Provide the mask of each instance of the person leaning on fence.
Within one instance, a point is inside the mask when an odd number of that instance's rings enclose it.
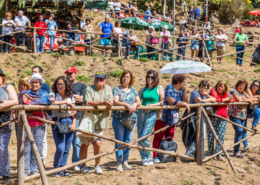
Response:
[[[50,46],[50,53],[52,53],[53,49],[54,39],[56,35],[56,30],[58,30],[57,24],[55,20],[54,19],[55,15],[54,13],[50,13],[50,15],[49,19],[47,19],[45,20],[45,24],[46,24],[48,29],[49,29],[51,30],[47,30],[48,38],[49,36]]]
[[[206,41],[205,40],[206,48],[208,51],[209,56],[210,54],[210,58],[214,57],[213,56],[213,51],[215,50],[214,46],[215,44],[214,40],[215,42],[215,37],[212,30],[209,31],[208,39],[210,40]]]
[[[25,16],[23,15],[23,11],[21,10],[18,11],[18,16],[16,16],[14,20],[16,25],[15,31],[22,31],[24,32],[15,33],[16,45],[16,46],[20,46],[20,35],[22,35],[22,45],[25,45],[26,39],[26,31],[25,33],[26,28],[23,28],[28,25],[29,29],[31,27],[31,23],[29,19]],[[28,38],[27,41],[28,42]],[[26,44],[28,45],[28,43]]]
[[[0,149],[0,160],[1,158],[0,167],[0,176],[2,176],[2,178],[0,182],[5,183],[9,181],[10,171],[10,157],[8,149],[8,147],[11,135],[12,129],[12,123],[9,124],[5,126],[1,127],[0,128],[0,144],[1,142]],[[0,110],[5,109],[18,104],[18,100],[16,92],[13,86],[6,83],[7,78],[5,74],[3,72],[1,68],[0,71],[0,87],[1,91],[0,98]],[[7,111],[3,112],[4,111],[0,112],[0,118],[1,120],[0,125],[12,119],[11,117],[12,111]]]
[[[190,19],[191,17],[190,21],[192,25],[193,24],[195,11],[193,6],[191,6],[189,13],[190,13]]]
[[[131,47],[134,47],[136,51],[136,54],[138,60],[139,58],[139,47],[138,47],[139,45],[138,40],[136,36],[135,34],[134,36],[134,31],[132,28],[130,31],[130,35],[127,36],[128,40],[127,47],[126,58],[129,59],[129,58]]]
[[[87,87],[86,85],[77,81],[77,71],[75,67],[70,66],[65,72],[65,75],[66,73],[68,79],[72,85],[72,90],[73,96],[75,100],[75,105],[78,106],[82,106],[83,104],[83,96]],[[80,161],[80,148],[81,144],[80,139],[76,136],[76,132],[73,132],[73,137],[72,144],[73,148],[72,159],[72,163],[74,163]],[[82,111],[77,111],[77,115],[76,128],[80,127],[79,126],[80,114],[81,116]],[[74,169],[74,171],[80,171],[80,166],[75,166]]]
[[[106,79],[107,75],[103,72],[99,71],[95,73],[94,84],[87,88],[83,97],[83,103],[84,105],[97,107],[102,105],[108,107],[106,108],[110,108],[114,105],[112,91],[110,86],[106,85]],[[104,135],[104,129],[109,128],[109,111],[97,111],[89,112],[87,111],[82,113],[79,123],[79,128],[83,130],[87,130],[98,135]],[[86,159],[88,155],[88,146],[92,143],[94,150],[94,155],[97,155],[101,153],[101,138],[95,137],[85,137],[80,135],[81,144],[80,155],[81,160]],[[101,157],[95,159],[95,174],[103,174],[100,164]],[[86,163],[82,163],[80,172],[85,173],[89,173],[90,169],[86,165]],[[91,120],[92,125],[90,130],[86,129],[88,128],[89,118],[93,118]]]
[[[91,22],[90,18],[86,18],[85,22],[86,24],[82,27],[84,28],[82,28],[84,32],[87,32],[83,34],[84,42],[85,44],[90,45],[90,44],[93,45],[93,41],[92,43],[89,43],[91,39],[94,39],[96,37],[92,34],[90,33],[93,32],[94,32],[94,28],[93,27],[90,23]],[[87,48],[87,54],[90,54],[90,50],[91,49]],[[92,37],[93,35],[93,38]]]
[[[164,16],[163,17],[164,20],[162,20],[166,22],[167,20],[170,24],[171,18],[168,12],[164,14],[166,15]]]
[[[191,40],[191,44],[190,48],[191,52],[191,57],[192,59],[196,60],[199,52],[199,41],[195,39],[201,39],[199,35],[198,33],[197,35],[197,31],[195,28],[192,30],[192,34],[190,34],[190,38],[194,40]],[[195,59],[193,57],[195,53]]]
[[[121,0],[116,0],[116,2],[114,2],[114,5],[115,15],[116,13],[115,17],[118,21],[119,20],[119,16],[121,8],[122,8],[120,1]]]
[[[140,90],[139,95],[140,98],[143,106],[151,107],[152,106],[159,106],[163,105],[164,97],[164,91],[163,87],[159,85],[159,77],[157,72],[153,70],[151,70],[147,72],[146,77],[146,86]],[[160,117],[160,112],[156,110],[138,110],[138,114],[137,127],[138,138],[140,138],[147,135],[151,133],[155,124],[157,118]],[[139,150],[142,160],[142,165],[146,166],[148,165],[152,165],[153,161],[151,156],[150,151]],[[138,144],[142,147],[150,147],[150,144],[147,138],[143,140],[138,142]]]
[[[246,50],[245,49],[245,45],[248,41],[248,38],[246,34],[244,34],[244,28],[240,28],[240,33],[236,33],[234,40],[234,44],[236,41],[240,43],[237,43],[235,44],[236,48],[236,52],[238,52],[240,53],[237,53],[237,57],[238,57],[240,58],[236,58],[236,64],[242,66],[244,52],[240,52]]]
[[[186,46],[189,42],[187,35],[186,37],[185,34],[184,30],[180,30],[180,34],[177,40],[176,41],[178,45],[178,47],[182,47],[180,48],[178,48],[178,55],[182,55],[183,56],[183,60],[186,60]],[[177,61],[180,61],[181,57],[182,56],[177,56]]]
[[[12,19],[12,14],[10,12],[6,12],[8,13],[5,13],[5,17],[2,21],[3,26],[4,25],[6,25],[2,27],[2,35],[7,35],[3,37],[3,41],[8,43],[11,44],[12,44],[12,38],[13,28],[12,26],[16,26],[16,25]],[[11,53],[11,48],[12,48],[11,46],[7,44],[3,44],[3,53]],[[4,27],[6,26],[11,26],[12,27]],[[5,34],[10,34],[8,35]]]
[[[179,25],[180,29],[185,29],[186,25],[186,21],[183,16],[182,16],[180,20],[179,21]]]
[[[225,50],[226,40],[227,42],[228,38],[224,33],[222,29],[218,29],[218,33],[219,34],[215,35],[216,42],[217,54],[218,57],[217,60],[220,65],[221,63],[223,58],[222,55],[224,54]]]
[[[208,20],[203,27],[204,30],[206,30],[206,34],[207,32],[208,36],[211,29],[211,24]]]
[[[67,38],[72,40],[75,41],[80,41],[80,38],[76,38],[76,33],[77,33],[81,31],[79,30],[74,27],[72,27],[72,23],[69,21],[67,21],[66,24],[66,30],[67,30],[69,31],[65,33],[69,36]]]
[[[195,12],[195,19],[198,20],[200,19],[201,10],[200,10],[199,6],[197,6]]]
[[[43,73],[43,70],[41,66],[36,66],[38,65],[32,67],[32,75],[36,73],[39,73],[42,77]],[[50,91],[50,86],[46,83],[44,82],[40,88],[43,90],[45,90],[49,95]]]
[[[108,3],[108,11],[110,13],[106,15],[109,15],[110,18],[114,10],[114,2],[111,0],[109,0]]]
[[[258,104],[251,106],[248,109],[247,115],[247,119],[250,118],[254,118],[252,124],[252,130],[258,131],[257,130],[257,125],[260,119],[260,105]],[[251,85],[246,91],[246,92],[253,101],[259,102],[260,100],[260,82],[259,80],[255,80]]]
[[[131,71],[126,70],[122,74],[120,81],[121,85],[113,89],[114,100],[114,104],[117,106],[123,106],[128,110],[126,111],[113,111],[112,114],[112,124],[115,136],[115,139],[124,142],[129,143],[132,141],[133,135],[136,126],[136,122],[135,124],[132,128],[132,130],[130,129],[120,122],[125,116],[130,117],[134,120],[137,121],[136,107],[140,105],[140,99],[136,90],[132,85],[134,84],[134,77]],[[133,169],[132,167],[128,165],[128,159],[130,152],[130,148],[127,147],[123,149],[116,152],[117,167],[117,171],[123,171],[123,167],[129,170]],[[115,149],[122,147],[122,145],[115,143]]]
[[[44,46],[45,34],[44,34],[46,30],[44,29],[37,29],[36,32],[37,33],[36,38],[37,53],[42,52],[44,52]],[[39,21],[37,21],[34,25],[34,27],[41,28],[45,28],[47,27],[43,19],[44,19],[43,15],[40,15],[39,17]]]
[[[138,15],[138,9],[137,2],[134,2],[134,4],[130,10],[131,14],[131,17],[137,17]]]
[[[150,8],[151,7],[148,7],[145,13],[144,18],[146,21],[150,21],[151,20],[151,16],[152,14]]]
[[[57,125],[51,125],[52,129],[53,137],[56,147],[56,151],[54,156],[54,160],[53,164],[54,168],[59,168],[67,165],[67,162],[73,138],[73,132],[75,131],[76,125],[77,114],[76,111],[62,111],[52,110],[52,120],[59,123],[56,124],[62,123],[66,125],[69,125],[71,132],[67,133],[68,134],[59,133],[59,129],[58,129]],[[55,81],[53,85],[52,86],[52,93],[50,93],[50,97],[52,105],[64,105],[68,106],[72,108],[75,106],[75,100],[72,93],[72,85],[66,76],[59,76]],[[56,177],[65,176],[71,176],[71,174],[64,170],[63,171],[57,172],[52,175]]]
[[[100,45],[102,45],[106,46],[110,45],[111,41],[111,34],[114,33],[114,27],[112,23],[110,22],[109,21],[109,17],[105,17],[105,21],[101,23],[100,24]],[[102,56],[104,56],[104,52],[102,50]],[[105,56],[107,56],[107,53],[105,53]],[[109,49],[105,49],[106,51]],[[106,38],[107,37],[109,38]]]
[[[205,49],[206,51],[206,49],[203,44],[203,41],[202,40],[208,39],[208,37],[205,30],[202,30],[202,34],[200,36],[201,41],[200,39],[199,42],[199,49],[198,58],[199,56],[201,63],[203,60],[203,50],[204,52],[204,56],[207,56],[205,55],[206,53]]]
[[[161,38],[162,36],[161,41],[161,49],[163,49],[163,59],[164,60],[168,61],[169,60],[168,57],[168,53],[166,52],[164,52],[165,50],[168,51],[169,47],[168,49],[168,40],[171,35],[169,31],[167,31],[168,27],[169,26],[165,25],[160,33]]]
[[[190,108],[188,104],[188,98],[186,88],[185,79],[184,75],[180,74],[177,74],[172,77],[172,84],[168,85],[165,89],[164,101],[163,105],[173,105],[182,106],[186,107],[188,112],[190,112]],[[169,126],[171,126],[164,131],[163,131],[154,135],[153,144],[153,148],[155,148],[159,149],[160,144],[164,137],[165,139],[169,137],[173,139],[174,138],[175,124],[178,122],[179,118],[179,109],[167,109],[169,110],[163,109],[163,113],[161,118],[157,119],[154,127],[154,131],[156,131],[168,125]],[[158,156],[158,152],[153,152],[154,163],[159,163],[161,162]],[[169,115],[173,115],[175,119],[169,119]]]
[[[247,121],[246,123],[247,113],[247,105],[229,105],[228,107],[228,111],[229,119],[234,122],[240,125],[240,126],[247,127]],[[248,85],[247,81],[243,80],[239,80],[236,85],[234,89],[230,91],[230,94],[234,97],[236,102],[249,102],[252,106],[253,102],[248,94],[246,94],[245,90],[248,89]],[[244,129],[237,126],[233,125],[233,127],[235,131],[235,136],[234,143],[240,142],[243,139],[247,137],[247,130]],[[243,158],[244,156],[240,151],[240,144],[239,144],[235,146],[234,147],[234,151],[233,155],[239,158]],[[244,147],[242,151],[246,151],[249,150],[248,143],[246,139],[244,142],[243,140]]]
[[[131,16],[131,8],[133,7],[132,2],[133,1],[128,1],[130,2],[126,5],[126,9],[124,13],[127,15],[129,15],[130,18]]]
[[[119,34],[120,43],[122,47],[123,41],[122,43],[123,39],[123,32],[121,28],[121,22],[117,21],[116,23],[115,21],[115,26],[113,36],[113,40],[112,44],[115,46],[117,46],[117,47],[114,51],[115,53],[119,52],[117,51],[118,47],[118,37]]]
[[[146,46],[147,48],[147,53],[149,53],[153,51],[154,44],[151,43],[151,39],[155,38],[156,34],[155,30],[153,26],[149,26],[149,28],[147,32],[146,33],[146,39],[145,44],[150,45],[153,47]],[[148,57],[151,61],[152,59],[152,54],[148,54]],[[158,39],[157,37],[156,39]]]
[[[215,87],[211,90],[209,95],[215,98],[216,102],[223,103],[233,103],[234,99],[233,98],[228,92],[228,87],[226,82],[222,80],[217,83]],[[223,144],[224,142],[225,132],[226,134],[227,121],[223,120],[223,119],[212,116],[210,116],[212,125],[221,143]],[[216,149],[214,146],[214,137],[207,123],[208,146],[208,150],[210,155],[212,155],[221,151],[221,147],[219,146],[217,142],[216,143]],[[226,119],[227,119],[228,115],[227,114],[227,105],[220,105],[216,106],[213,106],[213,113]],[[216,159],[221,161],[225,161],[221,154],[219,154]]]

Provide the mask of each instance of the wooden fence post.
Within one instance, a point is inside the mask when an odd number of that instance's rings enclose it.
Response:
[[[21,114],[25,129],[33,151],[36,159],[39,170],[41,176],[42,184],[44,185],[48,185],[48,182],[44,167],[42,162],[41,157],[36,145],[34,138],[32,134],[31,129],[28,123],[27,118],[27,117],[24,111],[23,110]]]
[[[21,111],[18,112],[18,117],[17,134],[17,168],[18,166],[17,173],[17,184],[20,185],[24,185],[24,127],[22,119]]]
[[[118,43],[117,47],[118,57],[122,56],[120,54],[121,43],[120,40],[120,34],[118,34],[117,39],[118,39]]]
[[[36,39],[36,28],[34,27],[33,31],[34,45],[34,50],[35,60],[36,58],[37,52]]]
[[[204,143],[203,136],[203,132],[202,117],[201,112],[202,108],[201,106],[197,108],[197,115],[196,132],[196,161],[198,165],[202,165],[203,157],[203,141]]]
[[[92,46],[91,48],[92,42],[92,37],[90,35],[90,39],[89,52],[90,56],[92,56]]]

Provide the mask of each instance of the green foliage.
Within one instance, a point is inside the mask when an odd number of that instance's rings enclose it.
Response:
[[[24,73],[29,76],[33,73],[32,72],[31,70],[25,70]]]
[[[111,71],[109,72],[108,75],[114,77],[118,78],[121,77],[121,76],[123,72],[123,71],[119,69],[115,69],[117,70]]]
[[[78,75],[76,78],[78,81],[83,82],[86,84],[92,80],[90,78],[85,76],[86,75]]]
[[[114,61],[119,65],[121,65],[122,61],[122,59],[118,59]]]
[[[140,58],[139,61],[143,62],[147,62],[151,60],[147,58],[146,58]]]
[[[50,81],[54,82],[56,79],[57,78],[50,78]]]
[[[170,79],[170,77],[166,75],[164,75],[163,74],[162,79]]]
[[[189,180],[180,180],[180,184],[183,185],[193,185],[195,183],[193,181]]]
[[[10,74],[8,73],[4,73],[7,79],[10,78]]]
[[[250,167],[249,166],[245,166],[244,169],[244,170],[248,170],[246,171],[250,170]]]
[[[256,68],[255,67],[254,72],[260,72],[260,68]]]
[[[210,170],[208,173],[208,175],[214,175],[216,173],[214,171]]]
[[[83,61],[75,61],[74,65],[77,66],[84,66],[85,64],[85,62]]]

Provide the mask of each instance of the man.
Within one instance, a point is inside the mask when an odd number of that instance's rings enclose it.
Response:
[[[28,25],[29,29],[31,27],[31,23],[29,19],[25,16],[23,15],[23,11],[21,10],[18,11],[18,16],[16,16],[14,20],[17,27],[16,26],[15,31],[24,31],[22,32],[16,33],[15,36],[16,42],[16,46],[20,46],[20,35],[22,35],[22,45],[25,45],[26,35],[26,31],[25,33],[26,28],[22,28]],[[27,47],[31,44],[29,43],[28,43],[30,39],[27,39]]]
[[[76,39],[76,33],[81,31],[78,30],[74,27],[72,27],[72,23],[69,21],[67,21],[66,24],[66,30],[68,30],[68,32],[66,32],[67,36],[67,38],[75,41],[80,41],[80,39]]]
[[[76,102],[76,106],[80,106],[84,104],[82,102],[83,100],[83,96],[87,87],[85,84],[78,82],[76,78],[77,76],[77,69],[71,66],[65,72],[69,81],[71,82],[73,89],[72,88],[73,96]],[[80,148],[81,144],[80,139],[76,136],[76,132],[74,132],[73,135],[73,139],[72,143],[73,147],[72,162],[73,163],[78,162],[80,159]],[[78,128],[81,111],[77,111],[77,117],[76,128]],[[74,171],[80,171],[80,166],[75,166],[74,169]]]
[[[42,157],[42,161],[44,165],[45,164],[45,160],[47,155],[47,125],[45,122],[45,133],[43,142],[42,155],[41,153]],[[32,69],[32,75],[36,73],[39,73],[42,77],[43,71],[43,70],[41,66],[34,66]],[[45,90],[49,95],[50,93],[50,87],[47,83],[43,83],[42,87],[39,89],[41,89]],[[51,117],[52,115],[52,113],[51,115],[52,111],[48,111],[49,116]]]
[[[190,19],[191,17],[190,21],[192,25],[193,24],[194,14],[195,10],[194,12],[193,6],[191,6],[190,13]]]
[[[44,52],[44,44],[45,36],[44,34],[46,30],[44,29],[38,29],[36,30],[37,34],[36,37],[37,53],[42,52]],[[41,28],[46,28],[45,22],[42,20],[44,19],[43,15],[40,15],[39,17],[39,21],[37,21],[34,25],[34,27]]]
[[[189,37],[185,36],[185,32],[184,30],[180,30],[180,34],[178,39],[177,40],[178,47],[182,47],[183,48],[179,48],[178,51],[178,55],[182,55],[183,56],[183,60],[186,60],[186,44],[190,43],[189,42],[187,38]],[[179,61],[181,57],[179,56],[177,56],[177,61]]]
[[[113,97],[112,93],[111,88],[110,86],[106,85],[106,74],[103,72],[96,72],[95,75],[94,81],[94,85],[92,85],[87,88],[83,97],[83,103],[86,105],[97,107],[98,106],[104,105],[108,108],[111,108],[113,105]],[[93,132],[99,135],[103,135],[104,131],[104,129],[109,127],[109,111],[102,112],[96,111],[91,112],[92,116],[99,119],[94,119],[93,118],[92,123],[94,127],[94,131]],[[80,156],[81,160],[87,158],[87,151],[90,144],[91,143],[93,144],[94,148],[94,155],[97,155],[101,153],[101,138],[93,137],[81,137],[79,136],[81,141]],[[100,158],[96,158],[95,161],[96,164],[95,169],[96,174],[103,174],[103,172],[100,166],[99,167],[100,162]],[[87,167],[85,163],[82,163],[80,172],[85,173],[89,173],[90,171],[88,167]],[[80,123],[81,125],[84,120],[84,115],[86,112],[81,115]]]
[[[132,1],[129,1],[129,2],[126,6],[127,11],[126,9],[125,11],[126,16],[128,14],[131,18],[131,12],[130,11],[133,6],[132,3]]]
[[[51,30],[47,30],[47,33],[49,37],[50,43],[50,52],[51,54],[53,50],[53,46],[55,35],[56,37],[56,31],[54,30],[58,30],[57,24],[55,20],[54,22],[54,17],[55,17],[54,13],[50,13],[50,15],[49,19],[47,19],[45,20],[45,24],[46,24],[48,29],[52,29]]]
[[[195,12],[196,18],[194,19],[199,20],[200,18],[200,13],[201,9],[200,11],[199,6],[197,6]]]
[[[105,22],[100,23],[100,35],[101,33],[100,37],[101,39],[100,41],[100,45],[110,45],[111,39],[111,33],[114,33],[114,27],[112,23],[110,22],[109,21],[109,17],[105,17]],[[102,56],[104,56],[103,52],[102,51]],[[105,55],[107,58],[107,53]],[[106,38],[107,37],[109,38]]]
[[[89,44],[91,37],[91,33],[87,33],[89,32],[94,32],[94,29],[92,25],[90,25],[90,18],[86,18],[86,23],[83,27],[82,30],[86,32],[84,35],[83,33],[84,42],[85,44],[90,45],[90,42]],[[88,47],[87,50],[87,54],[90,54],[90,51]],[[92,42],[91,45],[93,44]]]
[[[151,14],[150,7],[148,7],[145,13],[144,18],[146,21],[150,21],[151,19],[150,15],[151,17]]]
[[[169,21],[170,19],[169,13],[165,13],[165,16],[163,17],[164,21]]]
[[[244,52],[242,52],[240,51],[244,51],[245,49],[245,45],[248,41],[248,38],[246,34],[244,34],[244,28],[240,28],[240,33],[236,33],[234,40],[234,43],[237,43],[235,44],[236,46],[236,52],[240,52],[240,53],[237,53],[237,57],[240,57],[236,59],[236,64],[242,66],[242,64]],[[237,41],[238,43],[235,42]]]

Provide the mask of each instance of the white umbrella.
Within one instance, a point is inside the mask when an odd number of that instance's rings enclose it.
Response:
[[[211,67],[201,62],[192,61],[186,60],[181,60],[183,61],[172,62],[165,65],[160,71],[163,74],[177,74],[194,73],[207,72],[211,71]]]

